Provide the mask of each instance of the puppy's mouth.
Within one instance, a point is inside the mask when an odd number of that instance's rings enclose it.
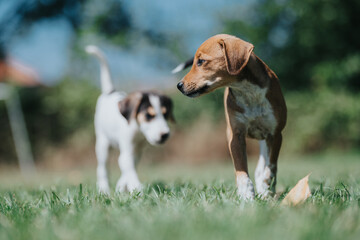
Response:
[[[204,85],[204,86],[200,88],[190,92],[181,92],[185,95],[189,97],[194,98],[199,96],[205,93],[209,87],[208,85]]]
[[[159,140],[157,141],[151,142],[150,144],[154,146],[157,146],[164,145],[167,140]]]
[[[168,139],[170,135],[170,133],[165,133],[167,134],[162,134],[159,139],[155,140],[156,141],[152,141],[150,142],[149,140],[149,143],[155,146],[164,144]]]
[[[157,145],[161,145],[165,143],[167,141],[165,140],[160,140],[156,142]]]

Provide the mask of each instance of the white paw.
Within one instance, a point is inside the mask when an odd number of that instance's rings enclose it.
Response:
[[[255,195],[254,193],[254,189],[253,184],[249,177],[245,174],[240,174],[242,175],[238,175],[236,179],[237,187],[237,191],[240,198],[244,200],[253,200]]]
[[[110,193],[110,189],[107,181],[98,181],[97,184],[98,191],[99,193],[109,195]]]
[[[270,169],[267,165],[262,171],[258,169],[256,169],[255,176],[256,188],[258,193],[261,198],[265,198],[272,195],[273,193],[271,189],[270,189],[272,182],[273,177]]]
[[[143,188],[142,184],[138,181],[139,182],[129,182],[127,186],[127,190],[130,192],[140,192]]]
[[[128,192],[141,191],[142,189],[142,185],[136,175],[124,175],[122,176],[121,176],[117,183],[116,187],[116,191],[119,192]]]

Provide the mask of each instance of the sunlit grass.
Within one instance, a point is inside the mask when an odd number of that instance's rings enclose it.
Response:
[[[360,179],[359,175],[360,167],[359,154],[350,154],[346,156],[338,155],[325,155],[299,158],[280,162],[278,190],[279,199],[264,200],[258,199],[251,203],[246,203],[238,199],[235,190],[232,165],[228,164],[214,164],[193,166],[167,165],[151,166],[144,164],[140,166],[140,176],[145,185],[143,193],[100,195],[96,193],[94,171],[77,169],[76,172],[48,173],[35,181],[25,184],[20,180],[16,183],[16,175],[12,173],[13,183],[7,186],[2,183],[0,193],[0,239],[360,239]],[[279,205],[281,199],[295,183],[311,171],[310,184],[312,195],[301,207],[284,207]],[[118,172],[113,171],[111,185],[115,184]],[[0,179],[12,179],[4,173]],[[250,168],[252,172],[255,164],[251,163]]]

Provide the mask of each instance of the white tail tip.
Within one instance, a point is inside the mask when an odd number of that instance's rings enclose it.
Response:
[[[177,73],[185,69],[185,63],[182,63],[179,65],[170,72],[173,74]]]
[[[101,51],[97,46],[93,45],[88,45],[85,47],[85,51],[90,54],[95,54],[101,52]]]

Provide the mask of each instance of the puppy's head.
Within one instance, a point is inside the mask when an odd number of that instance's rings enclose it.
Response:
[[[178,84],[177,86],[180,91],[187,96],[192,97],[196,97],[210,92],[220,87],[227,86],[236,80],[236,75],[238,75],[248,62],[253,49],[253,45],[238,38],[230,35],[220,34],[212,37],[207,40],[200,46],[196,52],[191,70]]]
[[[174,122],[173,111],[173,106],[172,101],[169,97],[155,93],[147,92],[137,92],[131,94],[121,101],[119,103],[119,108],[120,112],[123,116],[129,123],[132,121],[136,121],[138,125],[140,130],[150,144],[155,145],[161,144],[165,142],[168,138],[170,134],[170,129],[167,123],[168,119],[169,120]]]

